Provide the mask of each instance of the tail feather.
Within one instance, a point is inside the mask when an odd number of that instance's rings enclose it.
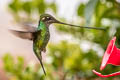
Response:
[[[46,72],[42,62],[42,59],[39,58],[40,63],[42,67],[44,73],[46,76]]]
[[[38,54],[36,54],[37,58],[38,58],[42,68],[45,75],[46,75],[46,72],[44,66],[42,62],[42,56],[41,52]]]

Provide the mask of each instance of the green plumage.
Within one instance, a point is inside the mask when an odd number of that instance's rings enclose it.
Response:
[[[40,61],[40,62],[42,66],[45,74],[46,74],[41,60],[42,60],[42,56],[41,52],[44,51],[45,53],[46,49],[46,46],[49,40],[50,36],[49,30],[47,25],[43,22],[41,21],[39,25],[38,24],[37,32],[34,33],[33,45],[33,49],[36,55]]]
[[[44,24],[46,23],[40,22],[39,26],[38,24],[37,32],[34,33],[34,36],[33,43],[34,41],[33,45],[34,43],[33,49],[37,47],[38,49],[42,51],[46,49],[45,48],[49,40],[50,36],[49,30],[47,26]]]

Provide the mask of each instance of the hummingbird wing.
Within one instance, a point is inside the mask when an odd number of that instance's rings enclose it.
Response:
[[[31,32],[19,31],[13,30],[9,30],[10,32],[16,36],[21,38],[24,39],[33,40],[33,33],[35,32]]]
[[[24,23],[20,23],[21,27],[27,31],[33,32],[37,31],[37,28],[31,25],[32,24]]]

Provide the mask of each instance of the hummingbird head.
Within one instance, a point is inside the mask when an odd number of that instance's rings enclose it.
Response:
[[[44,22],[45,24],[49,25],[53,23],[59,23],[59,21],[57,20],[52,16],[48,14],[42,14],[40,17],[40,21]]]

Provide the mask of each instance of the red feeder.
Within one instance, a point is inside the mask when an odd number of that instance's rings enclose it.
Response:
[[[120,66],[120,49],[116,48],[115,44],[116,38],[115,36],[109,43],[106,51],[105,52],[104,56],[103,57],[102,63],[100,69],[101,70],[103,70],[107,64],[111,64],[116,66]],[[94,73],[101,77],[108,77],[113,76],[120,75],[120,72],[113,73],[108,75],[103,75],[99,73],[94,70],[93,71]]]

